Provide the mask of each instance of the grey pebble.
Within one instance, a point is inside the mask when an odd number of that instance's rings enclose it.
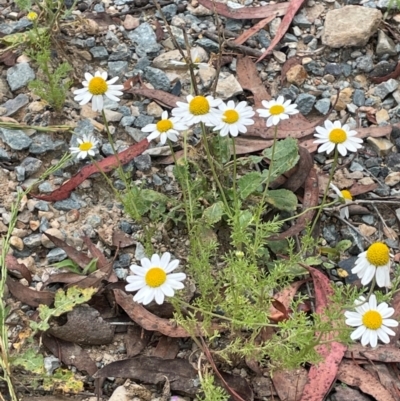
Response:
[[[4,143],[6,143],[11,149],[16,150],[20,150],[27,149],[32,143],[32,139],[25,134],[22,130],[13,130],[0,127],[0,137]]]
[[[362,218],[361,218],[364,223],[369,225],[373,225],[375,220],[375,219],[373,215],[363,215]]]
[[[30,175],[34,174],[39,171],[43,163],[42,161],[36,158],[30,157],[29,156],[22,160],[23,161],[19,164],[25,169],[25,173],[27,177],[32,176]]]
[[[128,39],[130,39],[133,45],[136,45],[135,52],[139,57],[143,57],[147,55],[151,56],[155,56],[160,50],[160,46],[157,42],[156,34],[153,29],[148,22],[143,23],[137,28],[128,34]]]
[[[47,257],[48,263],[54,263],[59,262],[67,258],[67,254],[66,253],[63,249],[59,248],[53,248],[48,252]]]
[[[60,367],[60,363],[59,359],[53,356],[46,356],[48,357],[44,357],[44,365],[46,372],[48,376],[51,376],[56,369]]]
[[[16,166],[15,169],[16,177],[17,181],[22,182],[25,180],[25,168],[21,166]]]
[[[82,204],[76,200],[75,200],[70,197],[70,198],[65,199],[60,201],[56,201],[53,205],[54,208],[58,210],[69,211],[69,210],[78,209],[78,210],[84,205],[80,205]]]
[[[45,181],[41,183],[38,188],[41,193],[51,193],[54,189],[55,191],[55,186],[51,183],[49,181]]]
[[[32,27],[33,23],[27,19],[26,18],[22,18],[15,22],[10,22],[2,24],[0,24],[0,32],[4,34],[5,35],[7,35],[23,31],[24,30],[29,27],[30,28]]]
[[[112,51],[110,55],[108,60],[111,62],[114,61],[126,61],[131,59],[132,57],[132,50],[131,52],[126,44],[119,44],[116,48],[116,49]]]
[[[37,203],[36,201],[34,208],[41,211],[49,211],[49,203],[45,201],[41,200],[40,199]]]
[[[108,58],[108,53],[107,49],[103,46],[97,46],[90,48],[90,50],[89,50],[95,60],[107,60]]]
[[[23,107],[27,105],[29,102],[29,97],[25,94],[18,94],[16,97],[7,101],[2,105],[1,106],[6,108],[7,112],[6,112],[5,116],[11,116],[14,114]]]
[[[154,120],[154,117],[146,115],[141,114],[135,119],[134,124],[135,127],[142,128],[149,124],[152,124]]]
[[[65,144],[65,140],[53,140],[51,136],[43,133],[40,133],[32,136],[32,142],[29,147],[29,152],[33,154],[42,154],[46,152],[51,151],[62,148]]]
[[[383,99],[389,94],[395,91],[397,88],[399,84],[398,83],[395,79],[391,78],[391,79],[376,86],[374,90],[374,94],[382,99]]]
[[[135,167],[140,171],[147,171],[151,169],[152,164],[150,155],[146,154],[142,154],[134,158]]]
[[[167,75],[161,70],[156,68],[151,67],[147,67],[144,72],[144,76],[147,81],[153,85],[155,89],[164,90],[162,91],[169,92],[171,84],[169,79]]]
[[[312,109],[316,99],[316,97],[312,95],[306,93],[302,93],[296,98],[296,103],[300,112],[304,115],[306,115],[310,113]]]
[[[202,47],[207,51],[211,53],[211,52],[216,53],[219,51],[219,44],[207,38],[201,38],[196,41],[197,44]]]
[[[363,90],[359,89],[355,89],[353,95],[353,102],[356,106],[360,106],[358,107],[364,106],[365,102],[365,93]]]
[[[35,79],[35,73],[28,63],[18,63],[7,70],[7,81],[10,87],[11,91],[15,91],[21,88],[26,86],[29,82]]]
[[[41,240],[42,234],[40,233],[35,233],[23,238],[23,244],[29,248],[35,248],[41,245]]]
[[[315,105],[316,110],[318,110],[321,114],[326,115],[329,111],[331,104],[330,99],[326,98],[324,98],[319,100],[318,100]]]
[[[128,70],[128,62],[126,61],[112,61],[108,62],[108,70],[109,76],[114,77],[119,76],[121,79]]]

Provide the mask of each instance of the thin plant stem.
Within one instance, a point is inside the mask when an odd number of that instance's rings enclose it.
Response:
[[[338,149],[336,145],[335,149],[334,158],[331,168],[328,181],[325,189],[322,201],[310,230],[311,234],[313,232],[320,216],[325,206],[325,204],[329,190],[330,185],[332,181],[333,177],[338,161]]]
[[[221,183],[216,172],[214,163],[213,158],[210,151],[208,142],[207,137],[207,132],[204,123],[199,123],[201,124],[202,132],[202,140],[209,164],[215,181],[216,182],[220,192],[223,201],[225,205],[226,211],[226,212],[231,219],[232,216],[231,211],[225,195],[225,193]]]
[[[119,173],[120,177],[123,181],[125,185],[126,191],[130,190],[130,184],[127,179],[123,170],[122,164],[118,156],[118,153],[115,147],[115,145],[110,131],[108,122],[106,117],[104,107],[102,110],[102,115],[107,134],[109,142],[111,146],[114,155],[117,161],[118,165],[117,170]],[[134,212],[135,210],[136,219],[141,222],[141,216],[134,202],[131,202]],[[120,200],[122,202],[120,203],[124,203],[123,199],[118,195],[117,195]],[[117,192],[113,187],[111,183],[110,186],[115,190],[113,191],[117,193]]]

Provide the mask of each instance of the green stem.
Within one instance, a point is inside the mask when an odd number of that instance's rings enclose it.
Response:
[[[108,138],[110,144],[114,155],[117,161],[118,165],[117,170],[121,179],[122,179],[125,185],[126,190],[129,191],[130,189],[130,183],[127,179],[123,170],[122,164],[120,160],[110,131],[108,122],[106,117],[104,107],[102,110],[102,115]],[[132,202],[132,206],[135,213],[137,221],[141,221],[141,216],[134,202]],[[106,180],[117,195],[121,203],[124,204],[124,200],[115,189],[112,184],[110,180]],[[106,178],[105,173],[100,169],[100,170]]]
[[[232,214],[229,205],[226,198],[225,193],[220,181],[216,172],[214,163],[213,158],[210,151],[207,138],[207,132],[204,123],[199,123],[201,124],[202,132],[202,140],[207,157],[213,176],[214,179],[218,187],[223,201],[225,205],[226,212],[229,217],[232,218]]]
[[[336,145],[335,149],[334,158],[331,168],[328,181],[326,186],[321,204],[318,210],[317,216],[315,218],[310,230],[311,234],[313,232],[324,207],[326,207],[325,203],[326,201],[329,190],[338,161],[338,149]]]

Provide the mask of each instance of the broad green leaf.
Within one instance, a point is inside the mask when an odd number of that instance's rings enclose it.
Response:
[[[222,201],[219,201],[205,209],[203,213],[203,217],[207,223],[211,225],[216,223],[220,221],[224,212],[224,205]]]
[[[284,240],[268,241],[268,246],[274,254],[286,254],[288,250],[288,243],[286,239],[282,239]]]
[[[48,391],[51,390],[57,390],[63,393],[77,393],[82,392],[84,387],[83,382],[75,377],[74,373],[66,369],[58,369],[50,376],[45,376],[43,382],[43,388]]]
[[[274,156],[273,160],[271,176],[271,180],[275,179],[295,166],[299,159],[297,141],[292,138],[287,138],[277,142],[275,148]],[[272,147],[264,150],[261,154],[271,160],[272,154]]]
[[[351,247],[352,243],[350,240],[342,240],[336,245],[335,249],[339,252],[344,252]]]
[[[27,42],[29,42],[33,43],[37,41],[37,34],[35,33],[31,30],[32,31],[13,33],[15,34],[10,34],[3,37],[0,40],[8,45],[12,45],[27,44]],[[48,29],[46,28],[38,28],[38,33],[40,37],[41,37],[47,33]]]
[[[238,181],[238,188],[241,199],[245,199],[251,194],[256,191],[258,187],[262,184],[263,180],[263,178],[259,172],[251,172],[241,177]]]
[[[316,256],[312,256],[307,258],[306,258],[304,263],[307,265],[311,266],[320,265],[322,262],[321,258]]]
[[[290,191],[286,189],[278,189],[276,190],[269,190],[266,197],[266,201],[271,205],[277,209],[287,211],[294,211],[297,206],[297,199],[295,195]]]
[[[12,360],[13,365],[17,366],[21,366],[25,369],[33,373],[42,374],[44,373],[44,359],[42,354],[33,349],[29,349]]]
[[[242,230],[244,230],[249,226],[253,219],[253,217],[252,213],[248,210],[240,210],[239,219],[238,218],[239,226],[240,226]]]

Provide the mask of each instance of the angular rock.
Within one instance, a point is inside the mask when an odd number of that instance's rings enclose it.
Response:
[[[378,39],[376,49],[376,55],[381,56],[385,54],[387,54],[391,56],[397,55],[396,45],[395,44],[393,40],[386,35],[383,31],[379,30],[378,33]]]
[[[338,111],[344,110],[349,103],[351,103],[351,99],[353,91],[353,89],[351,88],[346,88],[341,91],[340,90],[339,96],[336,103],[336,99],[338,97],[335,95],[331,97],[331,100],[332,104],[336,104],[333,108]]]
[[[318,110],[321,114],[326,115],[329,111],[331,104],[330,100],[326,98],[325,98],[317,101],[315,105],[316,110]]]
[[[302,85],[307,78],[307,73],[305,69],[302,65],[295,65],[288,70],[286,74],[286,78],[289,83],[292,83],[298,86]]]
[[[216,97],[224,100],[238,95],[243,93],[243,89],[233,74],[225,73],[221,72],[219,78],[216,90]]]
[[[29,99],[27,95],[23,94],[19,94],[14,98],[9,100],[1,106],[6,108],[7,112],[4,116],[11,116],[23,107],[29,103]]]
[[[8,145],[11,149],[16,150],[22,150],[28,148],[32,143],[32,139],[27,136],[22,130],[13,130],[4,128],[0,128],[0,137],[3,142]]]
[[[316,97],[310,94],[305,93],[301,93],[298,97],[297,96],[296,103],[300,112],[304,115],[306,115],[310,113],[316,100]]]
[[[7,81],[11,89],[11,91],[15,91],[27,85],[31,81],[35,79],[35,74],[33,70],[28,63],[20,63],[15,65],[7,70]]]
[[[368,42],[370,37],[375,34],[382,19],[382,15],[381,11],[375,9],[359,6],[349,5],[339,9],[331,10],[326,14],[324,32],[322,36],[322,43],[330,47],[335,48],[354,46],[359,47],[365,46]]]
[[[391,78],[391,79],[376,86],[374,90],[374,94],[382,99],[383,99],[388,95],[393,92],[397,89],[399,84],[398,83],[396,79]]]
[[[159,89],[168,92],[170,89],[171,84],[169,79],[167,75],[161,70],[156,68],[151,67],[147,67],[144,73],[144,77],[147,81],[153,85],[155,89]]]
[[[379,138],[369,137],[368,136],[367,141],[369,143],[379,156],[383,156],[388,155],[391,151],[393,147],[393,146],[392,142],[385,138]]]

